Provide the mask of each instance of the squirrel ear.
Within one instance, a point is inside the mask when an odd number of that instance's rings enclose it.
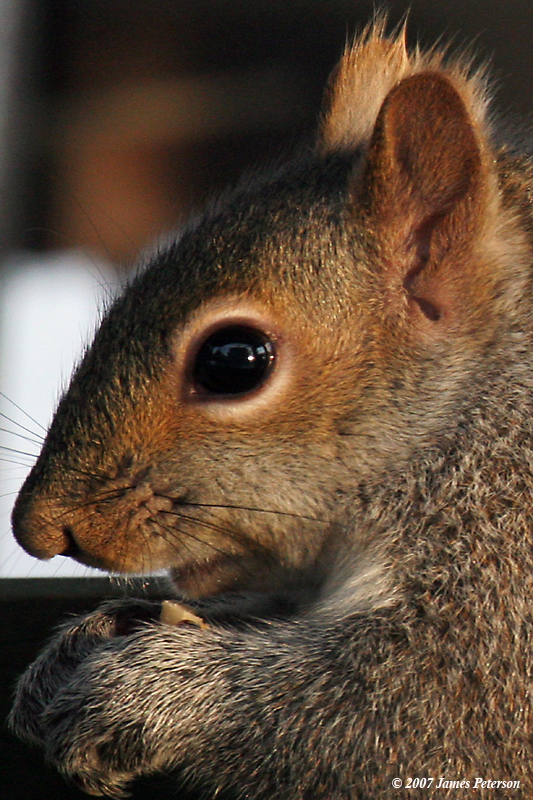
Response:
[[[432,321],[455,317],[464,305],[464,281],[468,279],[466,264],[477,232],[480,228],[487,187],[486,171],[483,163],[481,145],[472,119],[459,93],[448,78],[437,72],[421,72],[405,79],[392,89],[381,106],[368,149],[365,164],[357,186],[358,204],[376,237],[388,295],[393,303],[399,299],[419,316]]]

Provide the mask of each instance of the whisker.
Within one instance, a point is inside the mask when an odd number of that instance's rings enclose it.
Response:
[[[227,504],[211,504],[191,502],[187,502],[183,504],[190,507],[209,508],[231,509],[248,511],[283,516],[287,516],[299,519],[306,519],[304,520],[319,522],[326,525],[328,521],[317,517],[304,515],[299,513],[255,507]]]
[[[158,522],[158,526],[161,530],[171,534],[171,537],[165,536],[165,540],[179,555],[183,547],[186,547],[186,539],[190,539],[208,548],[227,559],[239,564],[239,568],[248,575],[252,574],[245,562],[239,561],[239,554],[218,548],[210,542],[192,534],[182,528],[175,529]],[[230,540],[237,541],[238,537],[235,532],[228,529],[219,528]],[[185,521],[193,522],[200,526],[213,527],[201,520],[193,518],[185,517]],[[256,544],[256,549],[261,550],[264,554],[268,554],[268,550]],[[182,537],[178,543],[175,543],[177,533]]]
[[[159,513],[174,515],[179,519],[222,534],[234,542],[246,542],[249,548],[251,544],[250,539],[238,531],[227,526],[220,525],[197,518],[186,515],[179,512],[163,511]],[[194,539],[200,543],[211,547],[218,552],[226,556],[232,556],[227,551],[216,548],[211,542],[195,537],[191,534],[179,528],[177,532]],[[254,541],[254,547],[257,549],[267,553],[268,549]],[[174,529],[167,526],[167,530],[174,531]]]
[[[107,483],[109,479],[104,472],[100,475],[93,471],[83,470],[81,468],[69,467],[69,473],[75,477],[79,477],[88,478],[88,479],[98,481],[102,483]],[[133,488],[132,486],[126,486],[122,489],[127,490]]]
[[[46,428],[42,425],[23,409],[6,395],[0,391],[0,396],[4,398],[8,402],[10,403],[25,416],[42,430],[46,433]],[[24,426],[20,425],[20,427],[25,429]],[[34,433],[30,430],[28,430],[29,433]]]
[[[79,467],[69,466],[68,473],[74,477],[79,477],[86,478],[104,483],[109,483],[109,476],[102,470],[100,475],[94,471],[84,470]],[[129,490],[135,487],[131,485],[126,485],[120,489],[123,490]]]
[[[108,492],[101,492],[98,496],[85,501],[75,501],[71,507],[61,511],[56,515],[52,516],[47,519],[48,524],[56,524],[61,522],[61,519],[67,517],[73,510],[76,511],[82,509],[89,509],[96,506],[99,501],[104,500],[111,500],[119,498],[123,496],[127,489],[120,488],[122,489],[109,490]],[[89,518],[90,514],[83,518],[82,521]]]
[[[228,556],[232,555],[217,547],[210,542],[205,540],[186,531],[179,529],[177,532],[201,544],[210,548],[221,555]],[[230,536],[228,530],[197,519],[176,514],[179,519],[187,522],[191,522],[202,527],[216,530]],[[171,534],[175,540],[176,529],[161,523],[157,523],[161,528]],[[172,512],[164,512],[168,514]]]
[[[37,456],[35,453],[30,453],[13,448],[8,447],[0,444],[0,450],[2,450],[17,454],[18,455],[25,456],[35,460]]]
[[[41,446],[42,442],[24,435],[16,431],[11,430],[6,428],[0,428],[0,432],[3,432],[20,438],[28,442],[36,445],[37,446]]]
[[[6,414],[0,411],[0,416],[8,422],[33,436],[37,438],[41,446],[44,440],[44,436],[28,428]]]
[[[33,464],[33,460],[31,463],[27,462],[19,461],[14,460],[0,456],[0,462],[4,464],[12,464],[25,468],[30,468]]]
[[[213,530],[220,533],[227,534],[228,532],[227,527],[203,520],[198,519],[184,514],[180,512],[168,511],[164,511],[159,512],[168,515],[175,516],[182,520],[198,524],[208,529]]]
[[[76,205],[95,234],[108,258],[111,265],[114,261],[114,257],[107,245],[105,239],[101,234],[99,227],[95,222],[85,206],[75,192],[70,192],[71,201]],[[124,237],[125,241],[130,245],[132,249],[135,249],[135,243],[124,227],[118,223],[118,221],[108,208],[106,215],[108,221],[111,221]],[[113,296],[109,285],[106,283],[103,288],[107,290],[109,300]]]

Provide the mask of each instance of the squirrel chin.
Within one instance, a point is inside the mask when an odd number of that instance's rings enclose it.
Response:
[[[169,573],[173,586],[180,595],[193,599],[198,599],[215,595],[227,591],[238,590],[242,588],[242,571],[239,567],[238,558],[230,555],[219,554],[211,559],[198,562],[192,561],[180,567],[172,567]]]

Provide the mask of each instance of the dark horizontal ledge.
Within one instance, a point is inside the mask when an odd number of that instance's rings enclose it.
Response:
[[[114,576],[105,576],[101,577],[73,578],[0,578],[0,600],[14,600],[26,598],[99,597],[120,597],[127,596],[156,597],[169,594],[169,584],[165,576],[129,578]]]

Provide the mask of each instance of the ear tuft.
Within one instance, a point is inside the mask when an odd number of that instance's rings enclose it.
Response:
[[[319,145],[324,150],[350,150],[369,139],[382,103],[391,88],[409,72],[409,61],[406,47],[404,26],[396,38],[390,39],[384,37],[386,18],[381,16],[365,28],[362,34],[345,53],[330,78],[325,98]]]
[[[485,123],[487,100],[487,83],[484,69],[473,70],[470,59],[466,57],[447,58],[446,50],[433,49],[423,53],[417,48],[410,54],[407,49],[405,24],[389,37],[385,35],[387,20],[385,15],[381,14],[371,23],[346,51],[330,79],[325,97],[317,147],[323,152],[352,151],[367,145],[370,140],[379,112],[386,98],[394,87],[406,78],[422,72],[437,72],[448,76],[459,92],[473,119],[482,127]]]

